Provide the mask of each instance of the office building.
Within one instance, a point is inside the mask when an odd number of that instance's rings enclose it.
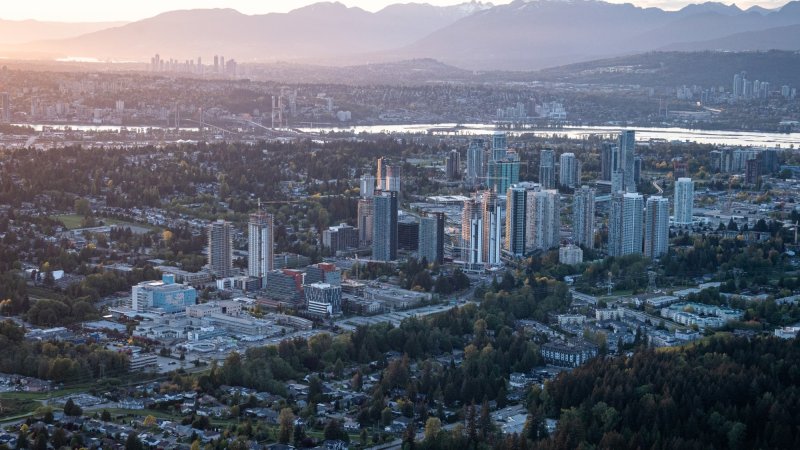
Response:
[[[369,197],[367,198],[363,198],[358,201],[357,212],[357,223],[359,246],[364,247],[371,246],[372,242],[374,207],[373,197]]]
[[[511,186],[507,192],[506,215],[506,233],[505,237],[504,250],[511,255],[515,257],[520,257],[524,256],[528,249],[528,243],[532,236],[529,236],[527,223],[529,219],[528,208],[534,201],[533,196],[534,192],[540,189],[540,185],[533,183],[518,183]]]
[[[590,249],[594,248],[595,210],[595,189],[589,187],[584,185],[580,189],[576,189],[573,199],[573,242],[577,245]]]
[[[319,282],[333,285],[340,286],[342,282],[342,277],[341,270],[331,263],[318,263],[307,267],[303,280],[305,285],[311,284]]]
[[[208,265],[211,272],[218,278],[225,278],[233,275],[232,255],[233,251],[232,238],[232,227],[229,222],[222,220],[218,220],[209,224],[208,231]]]
[[[609,224],[608,251],[609,256],[621,256],[629,254],[641,254],[643,246],[643,219],[644,201],[642,196],[637,193],[627,193],[617,192],[612,194]]]
[[[498,201],[496,192],[492,190],[487,190],[482,193],[481,213],[483,220],[483,250],[484,262],[491,266],[498,266],[501,262],[500,257],[501,253],[502,239],[501,208]]]
[[[358,247],[359,235],[359,230],[344,223],[337,226],[332,226],[323,231],[322,240],[323,238],[323,246],[331,252],[331,254],[335,255],[339,252],[345,252]]]
[[[298,270],[292,269],[279,269],[267,273],[267,279],[265,293],[267,298],[279,304],[291,307],[298,307],[303,297],[304,273]]]
[[[266,279],[266,273],[273,270],[274,254],[274,221],[272,215],[262,211],[250,215],[248,226],[248,276],[258,278],[260,284],[263,289]]]
[[[185,311],[186,307],[196,304],[197,296],[196,290],[192,287],[188,285],[174,283],[174,275],[164,274],[161,281],[145,281],[133,286],[131,291],[132,309],[142,312],[153,311],[162,311],[172,314]]]
[[[527,233],[528,238],[526,243],[528,247],[527,251],[542,250],[546,250],[558,246],[560,242],[560,197],[558,191],[554,190],[538,190],[533,192],[533,202],[528,204]]]
[[[674,193],[674,221],[676,225],[681,226],[692,225],[694,192],[694,183],[691,178],[684,178],[677,179],[675,184]]]
[[[360,178],[360,198],[369,198],[373,196],[375,191],[376,183],[376,177],[369,175],[362,175]]]
[[[479,186],[485,178],[486,174],[485,173],[486,171],[484,162],[485,144],[483,139],[477,138],[471,140],[467,152],[467,166],[466,181],[469,186]]]
[[[644,239],[644,255],[650,258],[657,258],[667,253],[669,241],[669,199],[659,196],[652,196],[647,199],[646,205]]]
[[[460,153],[456,150],[451,150],[447,157],[445,166],[446,170],[446,176],[448,180],[457,180],[461,178],[460,165]]]
[[[553,189],[556,187],[555,172],[555,152],[551,149],[543,149],[540,153],[539,176],[539,183],[543,189]]]
[[[515,152],[508,152],[504,158],[499,160],[492,160],[488,162],[487,188],[496,192],[505,193],[511,185],[519,182],[520,162],[519,155]]]
[[[425,259],[430,263],[442,264],[444,261],[444,233],[445,217],[444,213],[437,212],[420,218],[419,229],[418,255],[420,260]]]
[[[577,159],[573,153],[563,153],[560,158],[559,182],[561,186],[573,188],[580,183],[581,171],[581,163]]]
[[[623,173],[623,189],[627,192],[636,192],[635,175],[635,169],[636,165],[635,158],[635,131],[631,130],[626,130],[620,133],[618,145],[620,154],[620,169]]]
[[[325,317],[328,317],[341,314],[342,308],[342,287],[324,283],[318,282],[306,285],[304,289],[307,311],[312,314]]]
[[[391,261],[397,259],[398,239],[398,193],[394,191],[388,192],[381,192],[373,198],[373,239],[372,246],[373,252],[372,259],[379,261]]]

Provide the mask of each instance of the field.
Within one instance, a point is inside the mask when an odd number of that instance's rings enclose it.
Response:
[[[78,229],[82,227],[83,216],[75,214],[71,214],[69,215],[63,215],[51,216],[51,219],[61,221],[68,230]],[[123,221],[117,219],[101,217],[95,219],[103,222],[107,225],[116,225],[134,227],[142,228],[151,230],[156,229],[149,225]]]
[[[41,404],[37,401],[29,399],[7,398],[2,398],[0,401],[0,419],[8,419],[26,415],[37,409]]]

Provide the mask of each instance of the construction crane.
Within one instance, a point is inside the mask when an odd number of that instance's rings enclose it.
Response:
[[[727,199],[724,205],[723,212],[725,214],[731,214],[732,208],[733,198],[732,191],[733,177],[730,177],[727,192]]]

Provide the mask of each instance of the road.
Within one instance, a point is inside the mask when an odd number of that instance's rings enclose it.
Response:
[[[577,291],[573,288],[570,288],[570,293],[572,294],[573,298],[577,300],[586,302],[593,305],[597,305],[598,302],[598,298],[593,296],[581,293]]]
[[[653,179],[652,184],[656,190],[657,190],[659,195],[662,195],[664,191],[663,192],[663,188],[660,187],[658,183],[659,180],[654,180]]]

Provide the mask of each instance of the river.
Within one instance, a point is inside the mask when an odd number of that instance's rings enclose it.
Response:
[[[691,142],[724,146],[772,147],[787,148],[800,148],[800,133],[779,133],[748,131],[726,131],[679,128],[592,126],[567,126],[560,128],[534,128],[522,130],[508,130],[508,135],[533,134],[539,136],[550,136],[554,134],[575,139],[581,139],[591,135],[612,136],[625,129],[635,129],[637,141],[644,142],[656,140]],[[478,123],[468,124],[442,123],[444,124],[417,124],[375,125],[344,127],[323,127],[295,128],[303,133],[316,134],[335,132],[405,134],[426,134],[431,131],[440,134],[469,136],[488,135],[496,130],[495,125]],[[123,129],[140,133],[163,130],[163,127],[100,125],[75,125],[23,124],[14,125],[29,126],[40,132],[45,127],[56,130],[64,130],[68,128],[75,131],[117,132]],[[199,131],[197,127],[181,127],[180,131],[193,132]]]
[[[776,147],[787,148],[800,148],[800,133],[782,133],[704,130],[681,128],[673,128],[593,126],[574,127],[569,126],[561,128],[538,128],[522,130],[509,130],[507,134],[514,135],[525,133],[541,136],[550,136],[555,134],[575,139],[579,139],[592,135],[614,135],[625,129],[635,129],[637,141],[647,142],[653,139],[671,141],[683,141],[728,146]],[[450,135],[488,135],[497,129],[491,124],[449,124],[380,125],[346,127],[300,128],[301,131],[309,133],[337,132],[372,133],[427,133],[431,130],[438,133]]]

